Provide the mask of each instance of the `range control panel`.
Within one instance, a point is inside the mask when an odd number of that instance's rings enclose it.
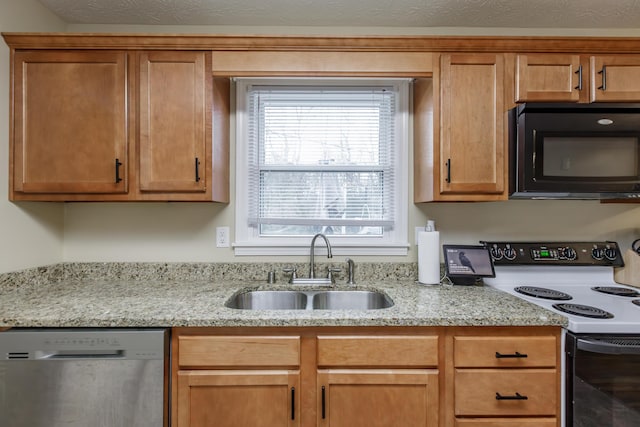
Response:
[[[493,242],[481,241],[480,243],[488,247],[493,261],[494,265],[580,265],[613,266],[619,267],[624,265],[622,255],[616,242]]]

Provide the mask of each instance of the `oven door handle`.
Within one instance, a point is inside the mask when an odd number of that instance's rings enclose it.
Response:
[[[597,338],[590,337],[586,338],[579,338],[577,341],[577,349],[593,353],[620,355],[640,355],[640,337],[609,337]]]

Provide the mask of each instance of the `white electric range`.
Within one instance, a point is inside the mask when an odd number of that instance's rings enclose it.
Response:
[[[616,283],[614,279],[614,267],[623,265],[621,254],[615,242],[507,243],[489,243],[497,277],[484,279],[486,284],[566,316],[569,322],[568,330],[577,333],[640,333],[640,289]]]
[[[613,242],[481,242],[489,247],[495,268],[496,278],[484,278],[486,284],[567,317],[568,324],[563,334],[562,349],[564,356],[562,361],[562,425],[566,427],[621,427],[640,426],[640,289],[616,283],[614,279],[614,268],[624,265],[618,245]]]

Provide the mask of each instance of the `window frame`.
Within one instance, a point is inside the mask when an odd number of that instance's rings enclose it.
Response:
[[[247,139],[248,119],[247,90],[250,85],[317,86],[328,85],[332,86],[339,85],[393,86],[397,94],[397,110],[394,119],[397,145],[395,143],[395,175],[394,192],[395,200],[394,227],[384,231],[382,236],[349,236],[327,235],[331,242],[332,250],[335,255],[407,255],[409,246],[408,239],[408,197],[410,124],[410,110],[411,80],[402,78],[256,78],[234,78],[236,92],[235,125],[236,132],[235,191],[236,208],[235,213],[235,240],[233,246],[236,255],[246,256],[261,255],[308,255],[311,236],[259,236],[258,227],[249,226],[249,214],[250,204],[248,198],[249,178],[247,173],[248,143]]]

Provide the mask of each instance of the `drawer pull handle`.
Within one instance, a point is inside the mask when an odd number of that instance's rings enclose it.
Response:
[[[498,352],[495,353],[495,357],[498,359],[503,358],[526,358],[529,356],[526,354],[524,354],[516,351],[515,353],[511,354],[502,354]]]
[[[522,395],[517,392],[513,395],[504,395],[504,396],[497,392],[496,391],[496,395],[495,399],[498,400],[528,400],[528,396]]]

